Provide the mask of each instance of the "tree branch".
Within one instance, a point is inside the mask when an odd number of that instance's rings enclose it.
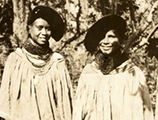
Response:
[[[73,34],[75,35],[63,43],[62,47],[60,48],[62,49],[68,44],[69,44],[75,40],[83,34],[86,32],[84,31],[81,32],[80,29],[80,19],[79,21],[81,14],[81,7],[82,9],[81,5],[80,0],[79,1],[78,5],[79,7],[78,12],[76,18],[76,33]]]
[[[153,6],[147,18],[147,22],[146,25],[145,23],[143,27],[139,28],[139,30],[135,32],[129,37],[128,41],[125,46],[123,52],[126,52],[130,47],[135,40],[138,39],[141,34],[147,29],[149,25],[151,25],[153,19],[153,15],[155,11],[155,9],[156,9],[158,5],[158,1],[156,1]]]
[[[61,46],[61,50],[68,44],[69,44],[78,38],[86,32],[84,31],[78,34],[77,32],[73,37],[72,37],[63,43],[62,48]]]
[[[147,38],[147,41],[149,41],[153,35],[157,30],[158,28],[158,24],[157,24],[150,33]]]

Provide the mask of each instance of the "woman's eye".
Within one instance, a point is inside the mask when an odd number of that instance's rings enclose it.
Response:
[[[118,36],[112,35],[110,35],[109,38],[116,38]]]
[[[41,26],[37,26],[38,30],[42,30],[43,27]]]
[[[48,31],[52,30],[49,28],[51,27],[49,27],[44,28]]]

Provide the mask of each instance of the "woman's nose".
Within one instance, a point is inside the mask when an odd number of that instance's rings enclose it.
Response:
[[[43,28],[41,32],[43,33],[41,34],[46,34],[47,32],[45,28]]]
[[[99,44],[103,46],[110,44],[107,42],[103,41]]]
[[[109,39],[106,37],[100,42],[103,44],[108,44],[109,43]]]

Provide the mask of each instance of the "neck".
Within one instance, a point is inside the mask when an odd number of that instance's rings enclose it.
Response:
[[[25,41],[24,46],[25,49],[32,54],[42,56],[40,55],[45,55],[51,53],[51,49],[49,47],[49,43],[44,45],[40,45],[35,42],[31,39],[27,39],[29,40]]]
[[[29,42],[34,46],[35,46],[42,49],[48,49],[49,47],[49,42],[46,43],[42,45],[39,44],[30,38],[29,37],[28,42]]]
[[[114,70],[116,68],[128,59],[127,55],[124,53],[119,52],[121,53],[116,55],[112,58],[113,60],[114,66]]]
[[[113,70],[123,63],[125,61],[129,58],[127,56],[124,52],[123,54],[120,52],[116,52],[118,53],[112,56],[108,56],[108,57],[103,54],[102,52],[98,51],[98,52],[95,57],[95,61],[97,65],[97,68],[101,70],[103,74],[108,74]]]

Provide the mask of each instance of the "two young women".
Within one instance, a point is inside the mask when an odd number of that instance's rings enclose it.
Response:
[[[85,38],[85,46],[88,51],[96,57],[93,62],[84,68],[80,78],[76,96],[75,95],[74,106],[72,100],[72,87],[69,75],[63,58],[59,53],[53,52],[49,47],[49,42],[50,37],[54,38],[57,42],[63,36],[64,30],[64,24],[58,13],[49,7],[41,6],[37,6],[31,13],[28,19],[28,39],[24,44],[22,48],[18,48],[16,51],[10,54],[6,63],[3,76],[0,93],[1,94],[0,103],[0,116],[6,119],[13,120],[91,120],[152,120],[153,117],[150,99],[144,75],[140,69],[134,65],[125,53],[121,53],[121,44],[125,39],[126,25],[125,20],[118,16],[114,15],[109,15],[104,17],[94,24],[89,30]]]

